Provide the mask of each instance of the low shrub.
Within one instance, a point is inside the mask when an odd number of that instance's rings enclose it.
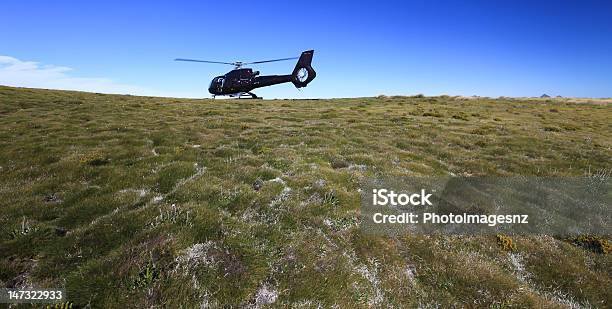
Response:
[[[609,240],[603,237],[592,235],[581,235],[569,240],[573,243],[573,244],[577,246],[596,253],[605,254],[612,252],[612,245]]]
[[[502,250],[506,251],[511,252],[516,250],[516,246],[511,237],[506,235],[498,234],[496,236],[498,245],[500,246]]]

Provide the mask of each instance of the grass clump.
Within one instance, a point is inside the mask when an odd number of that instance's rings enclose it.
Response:
[[[330,162],[331,167],[334,169],[338,169],[345,168],[349,167],[349,162],[341,158],[333,158]]]
[[[422,115],[424,117],[433,117],[440,118],[444,116],[440,113],[436,111],[432,111],[428,112],[424,112]]]
[[[451,117],[454,119],[461,120],[465,121],[468,121],[467,115],[463,114],[456,114]]]
[[[160,275],[160,271],[152,261],[150,261],[142,267],[137,275],[133,281],[133,289],[146,288],[150,288],[154,282],[158,279]]]
[[[12,230],[9,234],[9,238],[11,239],[15,239],[28,234],[34,231],[36,231],[36,228],[31,226],[28,220],[24,217],[23,217],[22,221],[18,228]]]
[[[542,129],[545,131],[550,132],[560,132],[561,130],[562,129],[556,126],[548,125],[550,126],[546,126]]]
[[[105,157],[105,156],[101,151],[97,150],[90,152],[81,156],[80,158],[80,162],[87,165],[94,166],[98,166],[106,164],[109,162],[109,159]]]

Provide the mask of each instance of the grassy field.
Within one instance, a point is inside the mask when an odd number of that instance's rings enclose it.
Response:
[[[558,176],[609,175],[612,168],[612,106],[604,101],[597,104],[550,99],[502,99],[445,97],[389,97],[319,100],[202,100],[143,97],[0,87],[0,287],[66,287],[69,301],[76,307],[192,307],[228,305],[236,307],[438,307],[460,306],[483,307],[612,307],[612,254],[603,254],[610,242],[573,242],[548,236],[501,237],[491,236],[420,236],[388,237],[363,235],[359,229],[359,181],[365,177],[397,175],[420,176],[443,175],[523,175]]]

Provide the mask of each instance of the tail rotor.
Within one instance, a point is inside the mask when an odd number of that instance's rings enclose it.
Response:
[[[316,77],[316,73],[311,64],[314,52],[314,50],[303,51],[293,71],[292,76],[292,82],[296,88],[300,88],[305,87]]]

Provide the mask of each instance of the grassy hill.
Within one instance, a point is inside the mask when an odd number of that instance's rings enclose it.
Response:
[[[576,176],[611,173],[612,167],[612,106],[608,104],[573,103],[558,99],[504,99],[445,97],[386,97],[324,100],[202,100],[143,97],[0,87],[0,287],[64,286],[74,306],[111,307],[196,307],[203,305],[322,307],[443,307],[466,305],[480,307],[612,307],[612,255],[551,236],[527,236],[498,239],[494,236],[416,236],[394,237],[367,236],[359,232],[359,180],[378,175],[501,175]],[[599,239],[600,249],[608,243]]]

